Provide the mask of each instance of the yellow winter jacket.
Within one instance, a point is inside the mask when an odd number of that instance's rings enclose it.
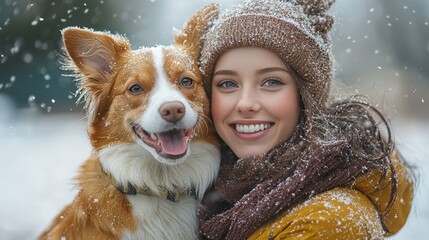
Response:
[[[267,223],[254,232],[249,238],[250,240],[281,239],[289,240],[296,239],[379,239],[395,234],[405,223],[410,211],[413,194],[413,183],[408,172],[397,154],[393,152],[391,157],[397,176],[398,184],[397,197],[391,208],[387,211],[391,190],[390,179],[391,173],[390,171],[380,187],[376,187],[381,179],[381,172],[374,171],[358,179],[348,188],[338,187],[315,196],[291,209],[286,210],[275,219]]]

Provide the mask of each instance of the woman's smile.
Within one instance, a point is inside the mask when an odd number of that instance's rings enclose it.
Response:
[[[254,141],[262,138],[268,134],[270,130],[270,128],[274,125],[273,123],[265,122],[265,123],[243,124],[232,124],[230,125],[233,132],[235,136],[241,140],[248,141]]]
[[[261,123],[259,124],[234,124],[235,126],[235,130],[240,133],[253,133],[266,130],[267,129],[271,127],[271,124],[269,123]]]

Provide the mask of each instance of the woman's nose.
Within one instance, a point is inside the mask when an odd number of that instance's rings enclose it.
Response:
[[[261,106],[255,93],[251,91],[245,90],[243,91],[242,91],[238,100],[236,107],[238,112],[255,112],[260,110]]]

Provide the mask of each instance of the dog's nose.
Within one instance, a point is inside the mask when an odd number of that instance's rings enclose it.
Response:
[[[182,102],[176,101],[172,101],[174,102],[169,102],[165,103],[159,108],[159,112],[162,118],[169,122],[170,122],[174,123],[179,121],[184,117],[185,113],[185,107]]]

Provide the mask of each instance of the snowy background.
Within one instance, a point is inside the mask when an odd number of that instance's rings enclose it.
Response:
[[[63,207],[72,200],[76,192],[73,181],[79,166],[90,154],[91,149],[86,133],[86,121],[80,105],[76,106],[73,94],[75,89],[72,80],[62,76],[58,68],[57,56],[59,51],[60,29],[67,26],[83,26],[125,34],[136,48],[142,45],[168,44],[171,40],[172,27],[180,29],[186,18],[208,1],[129,0],[125,1],[102,0],[92,1],[63,0],[51,1],[46,0],[30,1],[0,0],[0,227],[0,239],[34,239]],[[429,134],[429,3],[424,0],[354,1],[338,0],[332,11],[336,17],[333,33],[334,52],[336,59],[336,72],[338,80],[333,88],[334,92],[361,93],[369,95],[375,104],[385,111],[391,120],[395,135],[396,145],[415,167],[418,182],[412,211],[406,225],[393,239],[427,239],[426,229],[429,223]],[[225,1],[221,6],[226,7],[237,1]]]

